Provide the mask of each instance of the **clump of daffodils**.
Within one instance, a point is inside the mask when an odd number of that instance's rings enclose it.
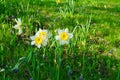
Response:
[[[56,40],[59,40],[61,45],[66,44],[68,44],[70,39],[74,36],[73,35],[71,32],[70,34],[67,27],[66,29],[62,30],[59,29],[57,30],[58,34],[59,35],[55,36]]]
[[[31,44],[32,45],[36,45],[39,49],[42,45],[45,46],[46,46],[48,41],[48,38],[50,38],[50,33],[49,35],[48,31],[43,29],[44,30],[40,29],[39,30],[35,35],[36,36],[32,36],[30,37],[32,41]]]
[[[22,23],[20,18],[16,19],[15,20],[16,24],[17,23],[13,28],[17,29],[18,31],[18,35],[21,35],[22,33],[23,32],[21,27]]]

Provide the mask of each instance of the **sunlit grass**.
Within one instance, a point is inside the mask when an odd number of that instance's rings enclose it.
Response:
[[[120,4],[119,0],[100,0],[102,1],[96,0],[58,0],[61,2],[57,2],[57,0],[36,0],[32,1],[28,0],[1,0],[0,3],[0,60],[0,80],[31,80],[29,79],[38,80],[94,80],[120,80],[120,48],[120,33],[119,35],[120,30],[119,25],[120,27]],[[31,41],[30,37],[36,34],[40,29],[48,30],[50,34],[50,38],[47,40],[47,44],[45,46],[41,45],[39,48],[35,45],[31,45]],[[56,40],[55,36],[60,35],[57,31],[59,29],[63,30],[68,28],[69,32],[73,34],[73,35],[67,43],[68,44],[60,45],[60,39]],[[15,19],[17,19],[20,18],[22,22],[21,26],[23,30],[21,34],[17,34],[19,30],[13,28],[16,23]],[[64,33],[66,37],[62,36],[63,41],[64,40],[68,39],[68,33]]]

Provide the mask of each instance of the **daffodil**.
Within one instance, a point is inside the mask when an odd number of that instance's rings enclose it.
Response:
[[[56,40],[59,40],[61,45],[66,44],[68,44],[70,39],[74,36],[73,35],[71,32],[70,34],[67,27],[66,29],[62,30],[59,29],[57,30],[58,34],[59,35],[55,36]]]
[[[43,36],[47,38],[48,37],[49,39],[50,35],[47,30],[43,29],[43,30],[39,28],[39,31],[38,32],[40,36]]]
[[[46,40],[45,42],[42,36],[41,38],[39,35],[34,35],[36,36],[32,36],[30,37],[32,41],[31,44],[31,45],[35,45],[39,48],[42,46],[40,45],[46,46],[47,44]]]
[[[50,35],[47,30],[45,30],[39,29],[39,31],[34,35],[36,36],[32,36],[30,37],[32,41],[31,44],[31,45],[35,45],[39,48],[42,46],[40,45],[46,46],[48,41],[48,39],[50,36]]]
[[[50,33],[48,33],[48,31],[44,29],[43,30],[39,28],[39,30],[36,34],[36,35],[40,35],[39,36],[44,38],[45,41],[48,41],[48,38],[50,38]]]
[[[18,33],[19,35],[22,34],[22,28],[21,27],[22,23],[20,18],[16,19],[18,20],[15,19],[15,20],[17,24],[12,28],[18,29]]]
[[[58,5],[60,2],[60,0],[57,0]]]

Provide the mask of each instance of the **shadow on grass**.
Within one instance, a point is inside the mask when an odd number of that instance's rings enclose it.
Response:
[[[111,7],[113,6],[109,7],[102,7],[92,6],[88,6],[85,8],[93,10],[98,10],[111,12],[115,12],[119,13],[120,11],[120,6],[115,6]]]
[[[85,14],[90,15],[92,14],[94,17],[92,19],[92,23],[105,23],[106,22],[115,27],[116,25],[116,27],[119,26],[120,26],[119,20],[120,16],[119,15],[120,11],[120,7],[119,6],[107,7],[105,9],[104,5],[103,7],[91,6],[87,6],[83,9],[85,10]]]

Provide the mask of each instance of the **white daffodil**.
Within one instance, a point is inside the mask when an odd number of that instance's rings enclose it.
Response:
[[[40,35],[39,36],[44,38],[45,41],[48,41],[48,38],[50,38],[50,35],[47,30],[43,29],[43,30],[39,28],[39,30],[36,34],[36,35]]]
[[[20,18],[19,17],[17,21],[15,18],[15,20],[17,24],[12,28],[18,29],[18,33],[19,35],[22,34],[22,28],[21,27],[22,23]]]
[[[64,29],[66,30],[61,30],[59,29],[57,30],[58,34],[55,38],[57,39],[55,40],[59,40],[61,45],[66,44],[68,44],[70,39],[73,37],[73,34],[68,32],[68,28]]]
[[[47,44],[48,39],[50,36],[50,35],[47,30],[43,30],[39,29],[39,31],[34,35],[36,36],[32,36],[30,37],[32,41],[33,40],[31,43],[31,45],[35,45],[39,48],[42,46],[40,45],[46,46]]]
[[[31,45],[35,45],[39,48],[42,46],[40,45],[46,46],[47,44],[46,40],[45,42],[42,36],[41,38],[38,34],[38,36],[32,36],[30,37],[32,41],[31,44]]]

